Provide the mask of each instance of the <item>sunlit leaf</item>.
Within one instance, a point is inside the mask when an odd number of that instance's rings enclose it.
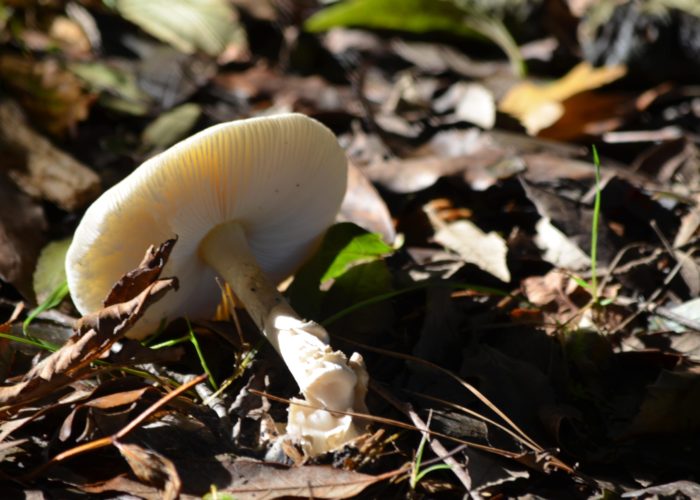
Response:
[[[321,284],[329,280],[338,278],[355,264],[375,261],[392,252],[392,248],[384,242],[378,234],[368,232],[353,223],[342,223],[331,227],[325,236],[320,248],[312,258],[296,273],[294,281],[288,291],[292,303],[299,308],[302,314],[314,317],[319,311],[322,295],[320,288]]]
[[[174,144],[185,136],[192,128],[202,113],[200,106],[194,103],[186,103],[171,110],[161,115],[155,120],[148,125],[142,134],[142,145],[148,149],[164,149]]]
[[[560,79],[545,85],[537,85],[529,81],[522,82],[509,90],[499,104],[499,110],[517,118],[526,129],[529,134],[533,135],[557,122],[564,113],[563,101],[579,93],[597,88],[616,80],[625,75],[627,69],[623,66],[614,66],[593,68],[587,61],[579,64]]]
[[[360,27],[401,31],[413,33],[444,32],[459,36],[485,38],[497,44],[508,56],[516,72],[522,73],[524,67],[517,46],[501,21],[450,0],[348,0],[322,10],[307,20],[305,26],[309,31],[316,32],[325,31],[334,27]]]
[[[473,264],[505,282],[510,282],[510,272],[506,263],[507,247],[505,241],[501,236],[493,232],[485,233],[470,221],[460,220],[445,225],[437,230],[434,236],[435,241],[458,254],[465,261]]]
[[[238,15],[229,2],[222,0],[150,0],[146,2],[139,0],[116,0],[115,5],[117,11],[125,18],[155,37],[168,43],[185,54],[200,51],[212,56],[220,54],[234,37],[243,31],[238,22]]]
[[[72,238],[66,238],[61,240],[51,242],[42,249],[34,274],[33,279],[34,292],[38,302],[41,303],[58,287],[65,282],[66,278],[65,267],[65,256]]]

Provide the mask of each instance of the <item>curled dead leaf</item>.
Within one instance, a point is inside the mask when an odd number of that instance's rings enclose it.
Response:
[[[138,269],[131,272],[137,276],[149,275],[152,282],[140,282],[143,287],[139,290],[129,286],[124,287],[131,293],[137,292],[134,297],[125,302],[114,303],[97,312],[86,315],[77,322],[74,334],[63,347],[40,362],[24,375],[21,380],[13,385],[0,388],[0,413],[4,413],[21,404],[47,395],[83,376],[88,365],[98,358],[127,333],[130,327],[138,320],[148,307],[161,298],[164,294],[178,286],[176,278],[156,279],[166,262],[172,243],[172,239],[155,249],[149,248],[142,264],[148,267],[156,261],[157,266],[148,268],[143,274]],[[138,278],[130,280],[125,278],[128,283],[139,282]]]
[[[114,441],[114,444],[122,455],[126,460],[134,473],[137,477],[148,484],[152,484],[160,489],[163,500],[173,500],[178,498],[181,488],[181,481],[173,462],[153,450],[147,450],[135,444],[128,444]]]

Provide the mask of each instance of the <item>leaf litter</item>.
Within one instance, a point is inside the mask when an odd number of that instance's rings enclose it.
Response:
[[[0,479],[7,494],[134,496],[146,498],[275,498],[285,496],[325,498],[529,497],[554,498],[697,496],[698,369],[699,214],[697,52],[700,14],[691,2],[612,2],[510,2],[349,0],[327,7],[324,2],[136,2],[12,2],[0,9],[1,61],[0,143],[5,160],[0,177],[0,374]],[[344,448],[311,460],[296,448],[274,444],[295,388],[271,348],[260,341],[247,314],[228,306],[212,321],[175,321],[143,344],[123,337],[141,314],[164,294],[177,293],[177,276],[160,276],[175,241],[153,241],[142,263],[116,283],[99,312],[79,319],[68,297],[51,293],[62,286],[60,241],[71,236],[86,204],[152,154],[213,123],[283,111],[303,111],[334,129],[352,164],[341,216],[315,254],[283,288],[295,308],[329,328],[335,347],[363,352],[371,377],[369,433]],[[603,154],[598,186],[590,145]],[[659,35],[655,45],[639,33]],[[37,266],[42,248],[49,256]]]

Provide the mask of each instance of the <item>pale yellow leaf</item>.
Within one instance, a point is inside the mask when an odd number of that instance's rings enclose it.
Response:
[[[574,95],[603,86],[624,76],[627,69],[623,66],[611,66],[595,68],[585,61],[577,65],[568,73],[558,80],[545,85],[537,85],[527,81],[518,84],[511,88],[499,103],[499,110],[513,116],[518,119],[530,135],[536,135],[539,131],[552,125],[563,115],[564,109],[561,103]]]
[[[466,262],[473,264],[492,275],[505,282],[510,282],[510,273],[506,263],[507,247],[505,242],[501,236],[493,232],[485,233],[470,221],[460,220],[452,223],[446,224],[436,231],[433,239],[446,248],[455,252]]]

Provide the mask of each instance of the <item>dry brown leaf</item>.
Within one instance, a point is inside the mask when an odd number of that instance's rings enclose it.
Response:
[[[409,158],[376,161],[362,168],[363,174],[371,180],[396,193],[407,193],[416,192],[430,187],[442,177],[460,173],[473,189],[482,190],[496,183],[499,178],[513,175],[512,165],[502,161],[506,155],[506,151],[491,140],[490,136],[479,132],[478,129],[442,131],[433,137],[429,143],[413,152],[414,156]]]
[[[103,303],[104,307],[129,301],[141,293],[147,286],[155,281],[160,275],[164,266],[168,259],[177,240],[177,237],[164,242],[158,247],[152,246],[148,248],[144,257],[139,265],[135,269],[128,272],[114,284]]]
[[[536,229],[537,233],[534,239],[535,244],[543,251],[542,258],[556,267],[576,271],[578,271],[589,268],[591,264],[591,259],[583,250],[556,227],[552,223],[548,217],[543,217],[536,223]]]
[[[474,224],[466,219],[447,224],[436,231],[434,238],[436,242],[457,253],[466,262],[474,264],[484,271],[505,282],[509,282],[511,277],[506,261],[507,251],[507,246],[504,239],[498,234],[493,232],[485,233]]]
[[[676,432],[685,433],[696,433],[700,427],[700,375],[691,370],[685,371],[661,370],[657,379],[646,388],[646,393],[637,414],[627,428],[623,430],[619,438],[624,439],[642,434],[664,434]]]
[[[128,463],[135,475],[140,479],[148,484],[156,486],[161,490],[163,500],[173,500],[178,498],[182,484],[176,469],[172,461],[152,450],[147,450],[135,444],[125,444],[114,440],[114,444]]]
[[[257,65],[245,71],[227,72],[218,74],[213,80],[215,85],[231,91],[241,98],[251,100],[270,98],[274,101],[275,106],[294,107],[300,103],[311,103],[314,112],[341,110],[345,113],[361,114],[361,108],[352,93],[351,89],[332,85],[317,75],[305,77],[291,75],[287,75],[263,65]]]
[[[391,215],[386,204],[375,188],[356,165],[350,163],[348,173],[348,186],[342,203],[340,214],[341,220],[353,221],[368,231],[379,233],[387,243],[392,243],[396,235]]]
[[[77,322],[74,334],[61,349],[44,359],[23,376],[22,380],[13,385],[0,388],[0,404],[5,405],[4,411],[9,411],[8,406],[14,406],[49,394],[81,377],[85,367],[104,353],[118,340],[122,338],[151,304],[161,298],[164,293],[177,288],[177,279],[173,278],[156,280],[159,272],[151,275],[155,281],[146,284],[142,291],[128,302],[114,303],[97,312],[86,315]],[[156,250],[152,247],[148,249],[144,262],[147,266],[154,261],[164,265],[173,242],[169,240]],[[132,288],[127,286],[128,291],[133,292]]]
[[[231,475],[231,482],[228,486],[220,488],[219,492],[225,492],[233,494],[237,500],[266,500],[283,497],[295,497],[327,499],[338,499],[352,497],[383,478],[357,472],[338,469],[328,466],[315,466],[289,467],[268,463],[245,460],[237,460],[226,467]]]
[[[42,206],[23,193],[4,175],[0,172],[0,278],[13,286],[27,299],[33,299],[33,293],[32,276],[40,251],[44,244],[47,223]]]
[[[31,196],[47,200],[67,211],[75,211],[94,199],[100,192],[100,180],[96,173],[72,157],[58,149],[29,126],[18,105],[11,101],[5,101],[0,104],[0,147],[4,160],[2,168],[13,181],[24,191]]]
[[[550,126],[559,120],[564,112],[563,101],[579,93],[597,88],[620,78],[626,73],[626,68],[622,66],[611,66],[599,68],[595,68],[586,62],[581,62],[560,79],[547,85],[537,85],[529,81],[525,81],[511,88],[499,103],[499,110],[515,117],[520,121],[530,135],[535,135],[541,130]]]
[[[71,73],[64,70],[56,59],[46,59],[39,61],[12,54],[3,54],[0,58],[0,78],[16,96],[35,122],[51,134],[61,135],[72,128],[79,122],[87,118],[94,96],[84,92],[81,81]]]
[[[562,101],[563,112],[561,118],[551,125],[539,131],[538,136],[544,138],[559,141],[572,141],[588,136],[598,136],[617,129],[623,125],[630,115],[637,116],[638,112],[634,107],[635,95],[630,93],[590,91],[585,91]]]
[[[537,306],[545,306],[565,298],[574,291],[576,285],[569,275],[561,270],[556,269],[551,271],[544,276],[530,276],[521,281],[521,288],[525,297],[533,304]]]
[[[108,492],[122,492],[127,493],[132,497],[142,498],[148,500],[161,500],[162,496],[162,492],[157,488],[129,478],[124,475],[119,475],[105,481],[82,484],[75,484],[74,486],[87,493],[98,494],[102,494]]]
[[[446,224],[435,212],[434,208],[429,204],[423,208],[435,229],[434,240],[448,249],[457,253],[464,262],[473,264],[504,282],[509,282],[511,278],[506,259],[508,249],[505,240],[499,235],[493,232],[485,233],[473,223],[467,220],[460,220]]]
[[[145,387],[143,388],[110,394],[90,400],[86,402],[75,405],[63,422],[60,428],[58,435],[59,439],[63,441],[68,440],[73,432],[74,423],[78,414],[88,409],[94,409],[105,410],[134,404],[142,400],[147,392],[157,393],[156,389],[152,387]],[[100,426],[99,432],[103,434],[107,431]]]

